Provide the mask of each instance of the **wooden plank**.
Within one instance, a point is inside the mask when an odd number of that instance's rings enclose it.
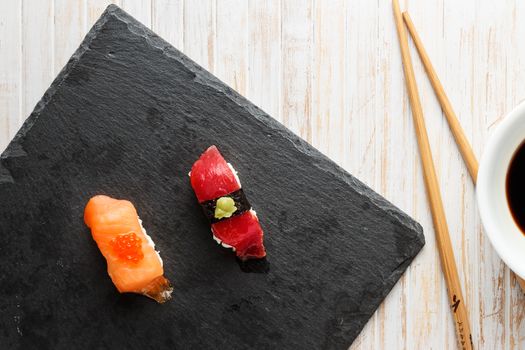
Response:
[[[411,127],[411,115],[404,113],[402,101],[406,96],[406,89],[396,89],[403,81],[401,61],[398,51],[398,38],[393,24],[391,2],[384,2],[377,6],[370,6],[368,1],[351,2],[347,20],[348,48],[346,56],[347,75],[346,82],[348,88],[347,93],[348,115],[350,126],[347,137],[350,145],[347,154],[350,171],[388,199],[401,206],[412,203],[411,179],[414,175],[412,170],[417,159],[413,155],[417,148]],[[368,335],[363,332],[361,349],[407,348],[407,336],[410,331],[407,327],[407,302],[410,290],[408,285],[410,269],[392,290],[367,327],[373,327]],[[414,211],[411,206],[405,206],[403,210]],[[386,175],[394,172],[393,178]]]
[[[512,48],[513,54],[500,55],[501,65],[504,66],[505,76],[500,79],[501,88],[504,93],[500,98],[504,105],[505,113],[507,113],[515,106],[522,101],[525,96],[525,63],[523,59],[525,52],[525,48],[520,45],[521,41],[525,34],[525,28],[521,23],[520,18],[525,15],[525,3],[521,1],[514,1],[510,4],[498,12],[500,15],[494,18],[496,28],[504,28],[495,40],[499,40],[499,49],[504,51],[508,48]],[[508,333],[506,343],[510,349],[525,349],[525,298],[524,291],[518,286],[518,282],[514,273],[510,273],[509,284],[506,295],[508,300],[505,306],[508,319]],[[495,115],[498,121],[500,116]]]
[[[51,83],[54,77],[53,73],[54,67],[54,5],[53,1],[30,0],[23,0],[22,9],[22,90],[22,116],[24,120],[32,111],[35,106]]]
[[[184,4],[184,0],[152,0],[152,30],[154,31],[164,39],[177,48],[181,50],[183,49],[184,30],[184,18],[183,14]]]
[[[250,1],[248,11],[248,21],[249,25],[248,40],[248,63],[249,67],[248,72],[248,88],[247,97],[258,106],[278,120],[282,121],[280,114],[281,58],[281,1],[276,0],[274,1]]]
[[[217,2],[216,37],[216,44],[217,50],[216,55],[216,67],[215,74],[239,93],[245,95],[247,91],[248,47],[248,21],[248,2],[243,0],[225,0]]]
[[[145,25],[151,28],[152,18],[152,0],[121,0],[121,7],[127,12],[139,21]]]
[[[407,293],[407,307],[406,326],[410,333],[406,342],[408,348],[422,349],[427,348],[441,349],[446,347],[448,337],[457,342],[451,313],[448,306],[446,287],[440,262],[434,228],[430,214],[430,207],[423,180],[422,166],[412,120],[411,112],[402,77],[403,95],[399,96],[396,92],[394,84],[387,89],[391,99],[390,108],[396,108],[397,100],[403,100],[402,106],[404,135],[396,135],[400,130],[400,123],[393,118],[387,128],[393,140],[387,148],[399,148],[396,144],[404,144],[401,150],[393,151],[389,161],[389,167],[387,174],[393,173],[397,175],[389,175],[389,183],[403,178],[402,173],[411,168],[413,173],[404,181],[412,181],[406,185],[411,189],[411,199],[402,194],[402,188],[392,188],[392,195],[402,198],[402,208],[407,204],[407,209],[424,227],[427,245],[411,268],[408,276],[410,287]],[[412,45],[409,40],[411,54],[423,109],[434,161],[438,178],[443,165],[443,155],[436,143],[440,141],[444,126],[441,115],[441,111],[425,76],[423,68]],[[423,17],[428,23],[428,29],[439,33],[442,23],[441,13],[439,1],[425,6],[418,3],[410,3],[410,7],[402,6],[403,10],[408,8],[415,18]],[[413,158],[411,163],[407,158],[405,166],[398,166],[398,158],[403,159],[401,152],[410,152]],[[396,58],[400,76],[402,66]],[[392,47],[396,54],[400,57],[400,50]],[[395,318],[390,318],[391,324],[395,324]],[[411,141],[402,141],[406,137]],[[392,42],[399,46],[397,40]],[[382,42],[391,41],[386,39]],[[445,186],[440,182],[441,187]]]
[[[86,7],[85,32],[87,32],[101,15],[108,5],[113,4],[120,5],[120,0],[86,0]]]
[[[311,76],[312,72],[313,26],[312,12],[313,8],[313,0],[306,1],[300,0],[287,0],[281,2],[281,21],[282,31],[281,54],[281,118],[286,126],[309,142],[312,142],[311,108],[312,94]]]
[[[431,147],[428,139],[426,130],[421,131],[421,127],[425,129],[423,112],[418,97],[415,85],[415,77],[405,74],[408,83],[410,100],[412,108],[424,172],[428,198],[434,221],[435,236],[441,259],[442,272],[446,281],[447,299],[442,302],[446,311],[444,317],[452,322],[454,327],[449,326],[445,328],[446,336],[450,343],[465,349],[473,349],[472,337],[466,299],[463,297],[462,284],[457,267],[457,252],[460,248],[453,249],[453,239],[455,235],[449,233],[445,209],[441,201],[443,189],[438,182],[444,175],[435,173]],[[399,37],[406,45],[402,47],[405,69],[407,61],[408,49],[406,33],[404,29],[404,23],[398,8],[396,16],[398,26],[398,33],[402,32],[403,36]],[[441,136],[434,148],[438,163],[439,157],[446,147]],[[435,19],[436,11],[433,11]],[[414,101],[414,94],[417,95]],[[451,342],[455,338],[454,344]],[[429,26],[435,28],[438,26]]]
[[[65,65],[73,53],[78,47],[85,33],[85,15],[86,5],[85,0],[72,1],[68,0],[54,0],[54,75],[56,75]]]
[[[345,114],[345,94],[346,84],[344,84],[346,43],[345,30],[345,10],[347,2],[340,0],[327,2],[315,1],[314,12],[314,44],[312,92],[313,101],[312,106],[312,144],[343,167],[348,166],[344,150],[348,150],[348,119]]]
[[[216,27],[216,0],[198,0],[196,1],[186,1],[184,8],[184,53],[190,57],[203,67],[212,72],[215,70],[215,65],[216,35],[215,31]]]
[[[377,47],[373,44],[379,40],[378,29],[379,25],[378,12],[381,7],[371,7],[366,0],[360,1],[347,2],[344,38],[346,51],[338,55],[344,54],[344,74],[341,78],[336,89],[344,92],[345,105],[343,115],[345,123],[343,133],[338,142],[343,142],[343,149],[338,151],[342,153],[340,158],[344,167],[374,189],[378,190],[380,186],[377,175],[380,171],[381,164],[376,156],[376,151],[383,126],[379,119],[383,117],[375,113],[377,102],[376,85],[379,81],[378,76],[378,66]],[[383,303],[367,324],[352,349],[369,349],[380,348],[383,340],[388,338],[385,333],[384,322],[388,322],[385,316],[385,306],[392,304]],[[399,293],[397,285],[390,297],[397,301],[395,294]],[[330,95],[332,91],[323,94],[323,99]],[[403,316],[396,309],[398,319]],[[330,128],[339,129],[337,125]],[[396,341],[403,338],[397,337]],[[400,305],[396,303],[395,308]]]
[[[20,126],[21,120],[21,79],[20,75],[21,71],[21,22],[22,0],[5,2],[0,7],[0,68],[0,109],[0,153],[3,151]]]
[[[445,28],[443,40],[454,54],[447,55],[447,65],[443,70],[443,83],[453,102],[458,101],[458,117],[471,141],[475,153],[481,156],[483,145],[489,136],[488,127],[506,112],[499,97],[504,95],[506,89],[502,80],[506,79],[505,64],[499,61],[498,49],[504,51],[502,47],[496,48],[495,43],[503,40],[507,35],[505,6],[495,3],[484,2],[480,4],[447,2],[445,4],[445,17],[452,23]],[[470,181],[465,181],[465,188],[456,193],[452,189],[447,200],[452,204],[461,203],[459,210],[461,221],[462,246],[464,247],[463,265],[468,266],[470,271],[466,273],[470,278],[467,288],[467,293],[472,299],[472,305],[479,311],[471,317],[478,322],[478,330],[473,330],[477,336],[477,348],[506,348],[508,344],[509,327],[508,310],[509,272],[490,244],[483,230],[475,204],[474,192]],[[464,166],[449,177],[451,187],[458,182],[457,175],[464,171]],[[451,71],[448,66],[458,67]],[[500,21],[497,26],[493,21]],[[457,193],[461,194],[459,202]]]
[[[465,165],[460,156],[459,151],[447,127],[444,134],[446,145],[440,144],[446,157],[448,168],[442,172],[440,181],[446,185],[443,189],[443,195],[446,202],[450,228],[453,233],[453,242],[455,247],[460,247],[461,255],[456,255],[462,277],[464,289],[464,294],[470,315],[473,338],[475,348],[484,348],[487,332],[482,316],[484,304],[479,288],[480,279],[484,280],[493,297],[496,295],[494,281],[485,280],[480,274],[483,257],[479,236],[481,231],[475,200],[475,190]],[[469,67],[472,63],[472,44],[464,45],[464,33],[472,30],[475,19],[475,5],[466,3],[461,4],[445,1],[443,11],[446,22],[439,42],[444,44],[430,53],[433,63],[453,106],[468,139],[473,144],[473,128],[471,120],[472,111],[470,106],[476,86],[472,84],[472,71],[466,69],[462,70],[457,67]],[[440,59],[442,50],[450,50],[452,54],[446,56],[446,60]],[[463,18],[462,22],[449,24],[450,18],[458,19]],[[498,337],[494,333],[490,338],[496,341]],[[474,152],[478,155],[482,154],[474,146]],[[425,22],[419,19],[419,27],[423,26]],[[431,38],[433,34],[429,32],[426,37]],[[486,325],[492,328],[490,320]]]
[[[462,256],[461,247],[458,243],[457,216],[458,209],[454,207],[458,200],[454,198],[454,203],[449,203],[448,190],[451,186],[444,178],[448,167],[464,168],[457,149],[449,134],[448,128],[439,105],[415,48],[410,40],[412,55],[420,89],[421,98],[425,113],[425,117],[441,193],[445,206],[445,211],[451,240],[462,286],[466,286],[462,277],[463,267],[458,258]],[[427,234],[427,243],[432,251],[428,253],[433,259],[428,260],[422,270],[415,272],[424,275],[426,270],[434,268],[431,285],[428,284],[429,279],[414,282],[414,294],[425,299],[425,293],[429,294],[424,303],[426,311],[422,318],[416,309],[411,310],[409,317],[411,324],[415,325],[424,322],[425,327],[414,340],[415,348],[457,348],[458,340],[454,327],[455,323],[450,310],[443,273],[440,265],[434,230],[430,221],[425,221],[425,227]],[[413,16],[427,23],[424,32],[419,34],[431,37],[439,36],[443,29],[443,2],[439,1],[432,6],[421,6],[424,4],[412,4],[408,9]],[[443,50],[446,43],[436,39],[426,44],[429,54]],[[424,196],[420,201],[418,211],[426,216],[429,210],[428,197]],[[435,65],[441,65],[443,55],[432,60]],[[465,298],[464,302],[469,300],[467,288],[462,288]],[[458,189],[454,188],[455,194],[460,193]]]

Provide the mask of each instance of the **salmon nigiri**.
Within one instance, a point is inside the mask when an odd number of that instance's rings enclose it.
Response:
[[[87,226],[91,229],[92,235],[107,263],[108,273],[117,289],[121,293],[128,292],[142,294],[155,300],[161,304],[171,298],[172,288],[169,281],[163,275],[163,263],[155,247],[153,242],[144,229],[133,204],[126,200],[119,200],[103,195],[97,195],[89,200],[84,213],[84,219]]]

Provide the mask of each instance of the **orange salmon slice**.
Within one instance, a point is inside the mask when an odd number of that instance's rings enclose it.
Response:
[[[170,300],[172,289],[170,282],[164,277],[163,262],[156,250],[153,242],[144,229],[134,206],[130,201],[116,199],[102,195],[97,195],[90,199],[85,209],[84,216],[85,223],[91,230],[92,236],[106,260],[108,273],[117,289],[121,293],[131,292],[145,295],[161,303]]]

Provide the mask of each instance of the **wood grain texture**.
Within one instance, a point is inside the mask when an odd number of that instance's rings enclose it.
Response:
[[[404,11],[403,18],[406,26],[417,49],[418,53],[437,98],[439,101],[452,133],[458,146],[458,148],[468,169],[474,184],[477,180],[478,166],[478,161],[471,148],[470,143],[466,137],[457,117],[443,87],[435,70],[413,23],[408,13]]]
[[[417,219],[425,228],[427,245],[364,329],[351,349],[456,349],[456,340],[434,238],[408,99],[405,90],[398,44],[390,1],[244,0],[12,0],[0,2],[0,148],[5,146],[89,28],[108,3],[116,3],[158,32],[163,37],[267,111],[363,181]],[[525,49],[520,41],[525,35],[525,3],[518,0],[496,2],[487,0],[401,1],[401,7],[408,10],[476,156],[480,157],[489,134],[508,111],[525,97]],[[469,310],[475,349],[521,349],[525,347],[525,299],[515,279],[493,250],[483,232],[475,202],[474,187],[413,45],[409,42],[435,163],[466,304]]]
[[[345,92],[348,87],[345,78],[345,62],[347,45],[346,18],[346,6],[348,2],[340,0],[326,2],[315,0],[313,9],[314,27],[313,72],[312,99],[312,130],[316,130],[312,134],[312,144],[320,150],[342,165],[348,165],[348,161],[343,150],[348,146],[348,129],[344,130],[350,122],[345,116],[346,97]]]
[[[281,76],[281,23],[280,19],[281,7],[281,1],[261,1],[254,0],[249,1],[248,16],[249,29],[248,46],[248,64],[249,68],[248,79],[249,82],[246,96],[255,104],[264,110],[278,120],[283,121],[280,114]]]
[[[199,1],[184,2],[184,24],[183,28],[184,34],[184,46],[180,48],[190,57],[202,66],[211,72],[215,71],[216,50],[216,0],[199,0]]]
[[[153,1],[155,0],[120,0],[120,4],[123,9],[145,25],[151,27],[152,19],[152,13],[155,11],[152,11]],[[169,12],[165,15],[169,16]]]
[[[159,35],[175,47],[181,50],[183,49],[184,39],[184,1],[180,0],[152,0],[151,15],[151,28]]]
[[[87,32],[99,17],[100,15],[109,4],[114,4],[121,5],[121,0],[85,0],[85,7],[86,5],[85,14],[86,18],[85,23],[85,27],[84,32]]]
[[[245,95],[247,91],[248,75],[248,2],[243,0],[222,0],[217,2],[216,35],[216,68],[214,72],[218,77],[240,93]]]
[[[54,14],[54,2],[50,1],[28,0],[22,0],[22,20],[21,25],[22,35],[20,45],[22,49],[21,83],[22,89],[21,102],[23,119],[29,115],[34,107],[54,78],[55,59],[54,58],[55,49],[54,44],[55,39]],[[2,69],[11,69],[9,68],[2,64]]]
[[[473,152],[469,141],[466,137],[457,117],[435,70],[413,23],[408,12],[404,12],[403,16],[406,26],[417,49],[420,58],[424,66],[431,84],[435,92],[454,138],[474,184],[477,182],[478,162],[476,157]],[[511,278],[515,279],[525,293],[525,281],[511,272]]]
[[[78,44],[82,39],[85,33],[86,9],[84,0],[73,1],[65,0],[54,0],[54,67],[53,71],[55,76],[62,69],[78,46]]]
[[[298,135],[310,142],[312,141],[311,119],[312,115],[311,108],[312,90],[313,24],[312,14],[313,8],[313,1],[295,0],[281,1],[281,45],[280,52],[281,60],[280,64],[281,74],[280,86],[281,90],[281,118],[284,124]]]
[[[9,139],[14,136],[20,125],[22,118],[21,108],[22,94],[21,78],[22,68],[21,33],[22,0],[10,2],[4,6],[0,12],[0,61],[1,65],[0,76],[0,148],[3,149],[7,146]]]
[[[433,220],[437,245],[444,277],[447,286],[448,300],[453,316],[458,344],[461,349],[473,349],[473,344],[469,318],[456,265],[455,256],[451,241],[439,184],[436,173],[423,112],[408,45],[408,37],[398,0],[393,0],[393,10],[398,34],[406,84],[408,92],[423,169],[426,189]]]

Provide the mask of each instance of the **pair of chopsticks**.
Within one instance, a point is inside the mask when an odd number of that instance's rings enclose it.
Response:
[[[421,40],[409,15],[408,12],[403,12],[403,18],[414,42],[426,72],[444,113],[448,123],[473,182],[475,186],[477,180],[478,166],[478,162],[466,137],[460,125],[457,117],[452,108],[451,104],[437,75],[425,50]],[[523,292],[525,292],[525,281],[516,275],[516,279],[520,286]]]
[[[472,180],[475,186],[477,180],[478,166],[478,162],[466,137],[455,113],[433,66],[411,19],[408,12],[404,12],[402,16],[413,40],[430,81],[441,106],[458,147]],[[520,286],[523,292],[525,292],[525,281],[516,275],[516,279]]]
[[[436,235],[436,239],[443,271],[446,283],[450,306],[453,314],[458,341],[462,349],[473,349],[472,338],[467,310],[464,301],[454,256],[438,182],[436,174],[420,101],[408,46],[408,40],[403,21],[404,21],[412,37],[431,83],[443,110],[460,151],[474,183],[477,181],[478,163],[434,69],[411,20],[407,12],[401,13],[398,0],[393,0],[393,10],[400,44],[405,78],[419,147],[420,155],[423,166],[424,178]]]

